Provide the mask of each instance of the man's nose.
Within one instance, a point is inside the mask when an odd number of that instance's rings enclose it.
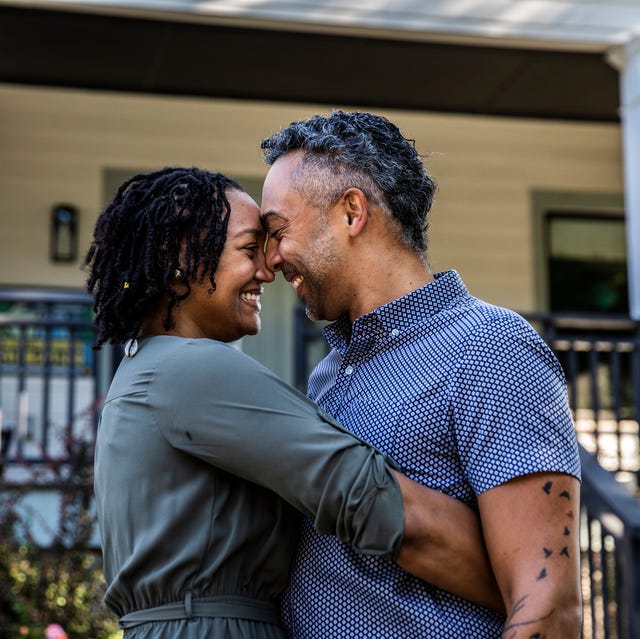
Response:
[[[260,251],[260,255],[256,267],[256,271],[255,276],[257,280],[267,283],[272,283],[275,279],[275,275],[272,269],[268,265],[266,261],[266,255],[264,251]]]
[[[265,252],[266,264],[271,271],[276,272],[282,268],[283,260],[279,252],[279,242],[271,236],[267,241]]]

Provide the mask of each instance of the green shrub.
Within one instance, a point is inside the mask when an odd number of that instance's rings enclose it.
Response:
[[[100,553],[90,546],[95,526],[95,517],[92,512],[93,446],[85,442],[75,442],[69,445],[69,461],[62,464],[50,461],[32,471],[33,479],[25,484],[0,487],[1,498],[0,509],[0,639],[42,638],[48,624],[57,623],[64,629],[69,639],[112,639],[119,636],[116,619],[105,607],[103,601],[105,587]],[[45,487],[57,489],[62,495],[57,530],[53,530],[53,542],[43,549],[35,542],[30,525],[38,514],[26,512],[19,502],[29,489]]]

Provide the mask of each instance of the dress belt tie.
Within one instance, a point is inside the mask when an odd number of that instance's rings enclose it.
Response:
[[[152,622],[180,620],[185,619],[189,620],[199,617],[237,618],[279,625],[280,621],[279,609],[276,604],[256,599],[240,596],[228,595],[192,598],[189,591],[185,597],[184,601],[141,610],[134,611],[123,616],[119,620],[119,628],[126,629]]]

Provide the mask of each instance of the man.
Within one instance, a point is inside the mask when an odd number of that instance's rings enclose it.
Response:
[[[434,187],[412,143],[388,120],[371,114],[338,112],[294,123],[261,143],[270,169],[263,188],[262,217],[269,233],[266,261],[292,284],[311,318],[334,321],[324,332],[332,351],[315,369],[309,381],[309,396],[346,427],[393,457],[409,477],[467,503],[479,512],[489,556],[507,608],[507,618],[435,587],[429,573],[416,568],[412,573],[430,579],[430,584],[376,558],[358,556],[337,540],[317,535],[306,521],[282,612],[292,638],[366,638],[419,637],[440,638],[569,639],[580,636],[579,552],[579,460],[562,370],[548,347],[520,316],[471,297],[455,271],[432,274],[425,258],[425,235]]]

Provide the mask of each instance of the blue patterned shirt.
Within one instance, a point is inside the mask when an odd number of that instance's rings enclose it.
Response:
[[[544,470],[581,476],[576,439],[567,400],[565,379],[558,360],[532,327],[516,313],[472,298],[455,270],[435,275],[436,280],[357,319],[352,326],[345,317],[324,330],[332,351],[315,369],[309,381],[309,396],[354,434],[372,443],[396,460],[407,476],[476,507],[478,494],[516,477]],[[499,639],[504,619],[495,613],[425,583],[383,559],[359,554],[333,537],[317,535],[310,520],[305,518],[289,587],[283,601],[283,618],[293,639],[384,639],[414,637],[438,639]]]

